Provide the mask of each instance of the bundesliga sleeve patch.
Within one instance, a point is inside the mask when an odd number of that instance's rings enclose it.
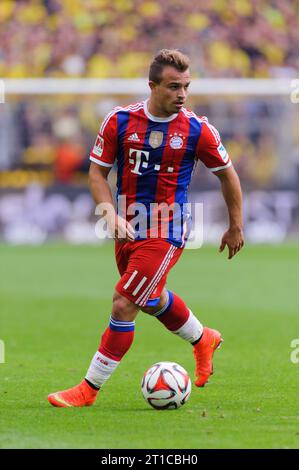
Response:
[[[93,154],[98,155],[96,156],[101,157],[103,153],[104,147],[104,139],[100,136],[98,136],[96,140],[96,142],[93,149]]]
[[[220,144],[217,148],[217,150],[224,163],[228,162],[229,158],[229,156],[225,148],[221,142]]]

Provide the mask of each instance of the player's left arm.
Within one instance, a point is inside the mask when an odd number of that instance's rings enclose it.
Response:
[[[233,167],[229,156],[225,148],[222,143],[218,130],[205,119],[203,119],[201,131],[196,150],[196,156],[220,179],[223,196],[228,209],[229,217],[229,229],[224,233],[219,249],[221,253],[227,245],[229,253],[228,259],[231,259],[234,255],[240,251],[244,244],[243,226],[242,215],[242,193],[239,178]]]
[[[228,259],[230,259],[239,252],[244,245],[243,225],[242,208],[242,192],[239,178],[233,166],[229,166],[231,167],[215,172],[215,175],[220,179],[222,192],[228,210],[229,218],[229,228],[223,235],[219,249],[221,253],[227,245],[229,253]]]

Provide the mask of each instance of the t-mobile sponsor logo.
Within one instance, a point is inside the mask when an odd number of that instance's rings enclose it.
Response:
[[[129,153],[129,163],[135,166],[132,168],[131,172],[138,175],[139,175],[143,174],[139,171],[141,167],[143,168],[147,168],[148,166],[149,156],[149,152],[147,151],[130,148]]]

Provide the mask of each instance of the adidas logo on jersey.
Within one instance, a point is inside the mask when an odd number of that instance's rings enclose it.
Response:
[[[140,140],[137,133],[133,133],[128,139],[128,141],[136,141],[134,142],[140,141]]]

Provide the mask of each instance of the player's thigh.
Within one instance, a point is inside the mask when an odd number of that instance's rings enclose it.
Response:
[[[121,276],[125,273],[128,264],[129,256],[129,251],[130,247],[128,246],[128,242],[120,242],[116,240],[115,243],[115,257],[118,270]]]
[[[155,239],[136,242],[132,245],[126,270],[119,281],[116,286],[116,291],[127,298],[132,302],[141,307],[144,307],[151,296],[159,297],[165,285],[167,277],[169,271],[179,258],[182,252],[182,249],[170,244],[164,240]]]

